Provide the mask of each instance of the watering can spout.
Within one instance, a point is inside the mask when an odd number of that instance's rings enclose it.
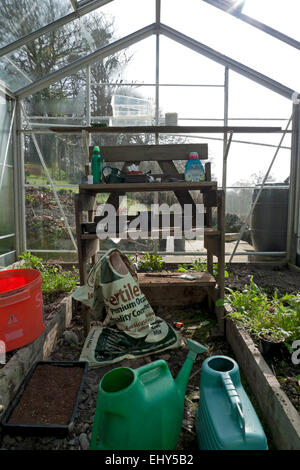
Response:
[[[177,386],[178,392],[182,399],[184,399],[186,388],[194,361],[196,359],[197,355],[207,351],[206,347],[191,339],[187,339],[187,342],[189,349],[188,355],[180,371],[175,380],[176,386]]]

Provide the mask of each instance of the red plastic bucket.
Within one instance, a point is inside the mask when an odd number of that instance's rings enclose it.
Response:
[[[30,343],[40,336],[44,330],[45,326],[43,322],[43,300],[41,287],[42,283],[42,277],[39,271],[32,269],[17,269],[13,270],[5,270],[0,272],[0,341],[4,341],[7,352],[24,346]]]

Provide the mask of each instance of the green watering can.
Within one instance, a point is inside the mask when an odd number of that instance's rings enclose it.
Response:
[[[268,450],[267,440],[261,424],[251,403],[241,383],[238,364],[230,357],[217,355],[208,358],[203,362],[201,370],[200,391],[200,399],[195,418],[195,424],[197,435],[198,445],[200,450]]]
[[[185,392],[192,366],[197,354],[204,352],[208,349],[193,340],[187,339],[189,350],[187,358],[175,381],[172,376],[167,364],[164,360],[158,360],[134,370],[126,367],[116,368],[105,374],[99,384],[96,409],[92,431],[92,435],[90,449],[95,450],[171,450],[176,448],[180,435],[183,417]]]

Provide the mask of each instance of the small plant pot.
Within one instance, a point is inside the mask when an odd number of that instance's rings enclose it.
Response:
[[[280,355],[284,341],[285,340],[277,341],[272,341],[270,337],[268,339],[261,335],[259,335],[260,343],[260,347],[262,355],[268,357],[272,357]]]

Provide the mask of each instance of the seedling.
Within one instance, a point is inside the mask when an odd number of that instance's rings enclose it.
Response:
[[[257,339],[263,334],[273,338],[278,341],[284,341],[289,350],[292,342],[300,337],[300,295],[287,294],[282,297],[278,297],[278,293],[276,291],[272,298],[268,299],[267,295],[256,285],[251,276],[250,285],[245,285],[243,291],[235,291],[227,288],[226,303],[232,306],[234,310],[228,316],[243,326]]]
[[[130,259],[135,267],[140,271],[145,272],[159,272],[163,270],[165,263],[162,258],[161,256],[155,254],[149,253],[145,253],[143,257],[141,259],[137,253],[135,257],[131,256]]]

